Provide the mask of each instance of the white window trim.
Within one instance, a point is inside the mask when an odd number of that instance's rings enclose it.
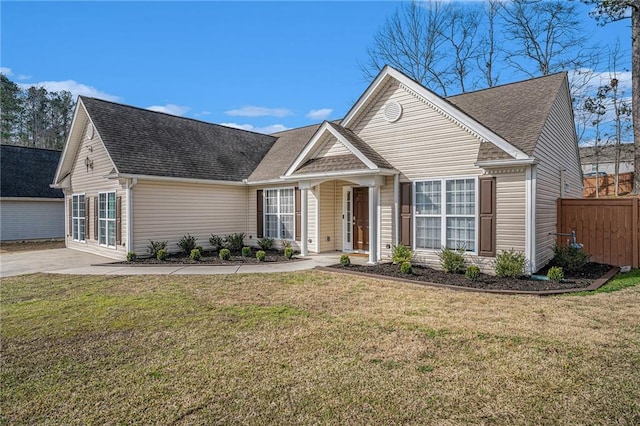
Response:
[[[280,191],[285,190],[293,190],[293,214],[286,213],[283,215],[292,215],[293,217],[292,236],[290,241],[295,241],[296,231],[296,200],[295,187],[278,187],[274,188],[263,188],[263,234],[265,238],[273,238],[271,237],[267,237],[267,225],[266,218],[267,214],[272,215],[276,215],[278,218],[278,224],[282,213],[280,211]],[[277,214],[271,213],[267,213],[267,206],[266,204],[267,200],[266,191],[278,191],[277,202],[277,208],[278,212]],[[278,236],[273,239],[279,241],[288,239],[282,238],[278,229]]]
[[[419,179],[412,182],[412,247],[414,251],[422,253],[436,253],[446,246],[446,181],[453,180],[474,180],[475,215],[452,215],[458,217],[473,217],[475,222],[474,233],[474,243],[475,249],[472,251],[466,251],[465,255],[478,255],[479,237],[479,210],[478,206],[479,200],[479,185],[478,176],[449,176],[445,177],[439,177]],[[416,215],[416,183],[439,181],[441,182],[441,213],[438,215]],[[441,217],[441,247],[437,249],[421,248],[417,247],[417,234],[416,230],[417,224],[417,217]]]
[[[71,212],[70,212],[72,219],[72,224],[71,235],[72,241],[82,243],[86,243],[87,236],[85,232],[85,239],[81,240],[82,239],[75,239],[73,235],[74,233],[75,223],[77,219],[78,223],[78,230],[77,228],[78,238],[80,235],[80,228],[79,224],[81,219],[86,220],[86,193],[73,193],[71,199],[72,203]],[[74,197],[84,196],[85,216],[80,217],[74,215],[73,207],[75,203],[74,202]],[[85,224],[85,230],[86,228],[86,222]],[[78,211],[80,210],[78,207]]]
[[[98,195],[98,245],[102,247],[116,249],[116,239],[114,236],[114,244],[109,246],[108,241],[108,222],[114,222],[114,228],[117,233],[116,224],[116,218],[111,219],[106,217],[107,218],[100,218],[100,196],[104,194],[106,198],[105,202],[106,202],[105,210],[108,214],[108,198],[109,194],[114,194],[114,203],[117,199],[116,191],[108,191],[106,192],[99,192]],[[105,235],[105,240],[108,244],[101,244],[101,227],[100,225],[102,221],[106,221],[105,227],[105,231],[107,235]],[[117,208],[114,204],[114,210]],[[115,213],[117,216],[117,211]]]
[[[344,186],[343,189],[343,233],[343,251],[349,252],[353,251],[353,186]],[[347,194],[350,193],[350,207],[348,212],[347,203]],[[350,241],[347,241],[347,233],[350,237]]]

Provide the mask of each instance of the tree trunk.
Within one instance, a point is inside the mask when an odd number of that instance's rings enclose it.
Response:
[[[632,48],[632,115],[635,153],[634,156],[634,171],[633,194],[640,195],[640,5],[631,6]]]

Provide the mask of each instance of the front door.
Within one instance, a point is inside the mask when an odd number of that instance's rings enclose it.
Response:
[[[353,225],[353,246],[354,250],[369,251],[369,205],[368,188],[353,188],[353,212],[354,216]]]

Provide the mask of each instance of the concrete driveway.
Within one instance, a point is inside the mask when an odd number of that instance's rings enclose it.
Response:
[[[100,256],[64,248],[37,251],[0,254],[0,278],[40,272],[50,273],[90,275],[138,275],[205,274],[210,275],[219,274],[252,273],[287,272],[310,269],[316,266],[327,266],[338,262],[340,254],[327,254],[311,256],[303,260],[271,264],[255,264],[224,266],[188,265],[137,266],[123,265],[105,265],[115,260]],[[354,258],[355,263],[364,263],[366,258]]]

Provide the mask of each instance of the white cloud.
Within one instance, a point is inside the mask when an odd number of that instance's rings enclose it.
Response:
[[[209,111],[202,111],[198,114],[201,115],[205,115],[203,116],[211,115],[211,112]]]
[[[229,110],[224,113],[231,116],[254,117],[270,116],[279,117],[283,117],[294,114],[291,110],[284,108],[271,108],[255,106],[247,106],[237,109]]]
[[[69,91],[75,98],[79,95],[101,99],[109,101],[117,101],[120,99],[118,96],[110,95],[91,86],[79,83],[73,80],[65,80],[63,81],[46,81],[31,83],[17,83],[21,88],[26,89],[30,87],[43,87],[48,91],[58,92],[61,91]]]
[[[315,120],[323,120],[329,117],[329,116],[333,111],[333,109],[329,108],[323,108],[321,109],[316,109],[318,110],[312,109],[306,116],[309,118]]]
[[[26,75],[20,74],[15,77],[19,80],[27,80],[31,78],[33,76],[29,75]]]
[[[7,67],[0,67],[0,73],[4,74],[5,76],[9,77],[13,75],[13,73],[11,69]]]
[[[181,106],[173,104],[167,104],[165,105],[156,105],[147,107],[148,110],[165,113],[178,116],[183,116],[190,108],[185,106]]]
[[[262,127],[256,127],[250,124],[241,124],[235,123],[229,122],[231,123],[220,123],[220,125],[259,133],[266,134],[270,134],[283,131],[290,129],[282,124],[275,124]]]

